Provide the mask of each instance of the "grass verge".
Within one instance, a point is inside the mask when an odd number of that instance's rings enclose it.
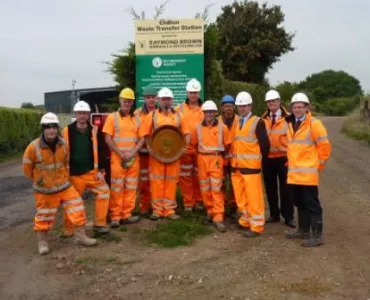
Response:
[[[203,236],[209,234],[214,231],[208,226],[202,225],[199,219],[195,218],[196,219],[190,219],[170,220],[164,223],[158,224],[154,229],[150,230],[146,230],[143,232],[145,240],[150,244],[154,244],[161,247],[168,248],[174,248],[174,247],[190,245],[194,240],[197,236]]]
[[[361,140],[367,142],[370,146],[370,126],[365,123],[367,122],[364,122],[360,121],[359,112],[355,112],[349,116],[344,123],[341,131],[349,137],[357,140]]]

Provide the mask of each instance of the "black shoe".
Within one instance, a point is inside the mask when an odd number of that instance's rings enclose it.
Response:
[[[266,221],[266,223],[276,223],[280,222],[280,217],[278,217],[270,216]]]
[[[287,240],[288,239],[305,239],[309,237],[309,233],[306,233],[301,230],[301,229],[296,230],[298,231],[287,231],[285,232]]]
[[[304,247],[316,247],[324,244],[324,240],[323,240],[322,236],[318,237],[315,237],[307,238],[302,242],[301,246]]]
[[[250,238],[254,238],[260,236],[260,233],[250,230],[249,230],[245,232],[244,231],[242,235],[245,237]]]
[[[290,220],[285,220],[284,224],[289,227],[291,228],[295,228],[297,227],[293,219],[288,219]]]

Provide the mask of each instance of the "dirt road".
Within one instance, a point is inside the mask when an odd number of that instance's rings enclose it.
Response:
[[[370,299],[370,147],[344,137],[340,132],[343,118],[324,118],[333,146],[333,155],[321,178],[320,193],[324,211],[326,245],[315,249],[302,249],[298,242],[284,239],[284,225],[268,225],[262,237],[252,240],[240,236],[237,230],[230,229],[225,235],[216,233],[199,239],[191,246],[165,250],[144,245],[137,239],[137,229],[131,228],[126,232],[118,232],[122,238],[120,243],[104,242],[94,249],[79,248],[69,241],[59,240],[56,235],[52,238],[51,244],[53,252],[45,257],[38,257],[31,222],[34,211],[30,185],[21,177],[19,164],[2,167],[0,177],[0,253],[1,257],[0,278],[0,299],[8,300],[17,299],[27,300],[102,299],[230,299],[239,300],[272,299],[340,299],[363,300]],[[147,220],[137,226],[153,226]]]

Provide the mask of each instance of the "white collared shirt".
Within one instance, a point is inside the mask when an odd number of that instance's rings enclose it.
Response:
[[[275,120],[277,120],[281,117],[282,113],[281,109],[279,108],[277,112],[275,114]],[[272,120],[272,116],[273,114],[271,111],[270,113],[270,117]]]

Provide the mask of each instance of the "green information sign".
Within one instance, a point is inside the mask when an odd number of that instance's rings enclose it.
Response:
[[[136,89],[137,107],[144,105],[143,90],[146,86],[151,85],[159,89],[163,87],[168,87],[173,91],[175,104],[183,102],[186,98],[186,85],[189,80],[195,78],[204,86],[204,24],[203,20],[197,19],[185,19],[181,20],[140,20],[136,22],[136,34],[135,38],[136,60]],[[201,90],[201,98],[204,99],[204,89]]]

